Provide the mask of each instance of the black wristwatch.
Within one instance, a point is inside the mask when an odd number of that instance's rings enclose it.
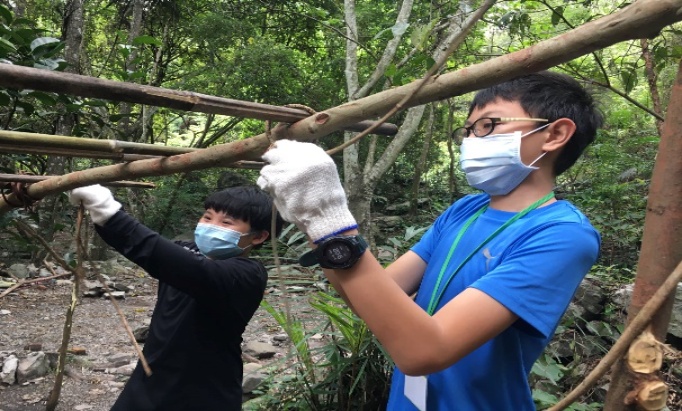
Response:
[[[323,268],[334,269],[346,269],[355,264],[368,247],[367,243],[363,237],[359,235],[354,235],[350,236],[334,236],[326,239],[319,243],[316,249],[310,251],[304,254],[300,257],[299,262],[302,266],[306,267],[318,264]]]

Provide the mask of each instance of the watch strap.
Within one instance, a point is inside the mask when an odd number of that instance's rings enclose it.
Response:
[[[299,264],[304,267],[309,267],[318,264],[318,258],[317,253],[319,249],[319,247],[317,248],[309,251],[303,254],[299,259]]]
[[[320,256],[321,251],[324,247],[326,242],[331,241],[337,237],[330,237],[319,243],[318,247],[305,253],[299,257],[299,264],[304,267],[309,267],[320,263],[321,255]],[[355,263],[359,257],[368,247],[366,240],[361,235],[357,234],[358,235],[344,236],[342,237],[353,237],[355,240],[359,248],[359,254],[356,259],[352,261],[351,265]]]

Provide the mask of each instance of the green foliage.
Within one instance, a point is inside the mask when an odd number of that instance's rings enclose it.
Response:
[[[363,322],[352,313],[339,298],[325,293],[318,293],[311,297],[310,305],[327,318],[327,324],[321,329],[307,330],[303,322],[292,316],[288,318],[285,313],[276,309],[266,302],[262,305],[286,332],[291,340],[297,361],[294,366],[295,376],[284,377],[271,382],[273,388],[259,402],[261,409],[274,410],[374,410],[383,408],[387,399],[389,378],[392,365],[382,348]],[[313,349],[308,342],[313,333],[321,333],[327,344],[319,348]]]

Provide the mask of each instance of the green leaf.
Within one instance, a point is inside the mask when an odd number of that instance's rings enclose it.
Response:
[[[35,108],[32,104],[21,101],[17,101],[16,105],[23,110],[25,114],[30,115],[34,113],[35,112]]]
[[[10,104],[11,100],[11,98],[9,94],[3,90],[0,90],[0,106],[7,106]]]
[[[135,38],[132,42],[133,45],[149,45],[162,46],[162,42],[159,40],[151,36],[147,35],[143,35]]]
[[[48,106],[52,106],[56,104],[57,102],[56,98],[53,96],[49,94],[43,92],[37,91],[32,91],[25,95],[29,96],[34,98],[39,101],[43,104]]]
[[[563,15],[564,7],[562,6],[558,6],[560,7],[555,8],[553,13],[551,17],[551,22],[553,26],[556,26],[560,21],[561,23]]]
[[[558,400],[557,397],[552,394],[539,390],[533,390],[532,395],[533,399],[538,405],[545,406],[556,404]]]
[[[13,19],[13,14],[9,8],[8,8],[4,5],[0,4],[0,16],[7,24],[11,24]]]
[[[60,41],[61,40],[51,37],[41,37],[34,39],[30,44],[30,48],[32,52],[34,52],[39,48],[48,45],[54,45],[54,43],[59,43]]]
[[[34,68],[52,70],[50,71],[55,71],[59,70],[62,65],[66,63],[63,59],[41,59],[33,64]]]
[[[4,38],[0,38],[0,48],[2,48],[12,52],[16,52],[17,50],[16,46],[12,43],[8,41],[8,40]]]
[[[634,88],[637,84],[638,80],[636,72],[633,67],[629,69],[625,67],[620,73],[621,80],[625,89],[625,93],[630,93]]]
[[[532,373],[542,378],[548,379],[550,381],[555,384],[563,377],[565,368],[556,362],[552,359],[548,357],[544,357],[544,359],[536,362],[533,366],[531,372]]]

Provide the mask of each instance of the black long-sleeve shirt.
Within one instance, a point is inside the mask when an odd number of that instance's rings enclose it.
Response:
[[[137,221],[120,210],[102,226],[96,226],[97,231],[104,241],[159,280],[158,297],[150,325],[149,335],[143,350],[153,374],[147,378],[139,362],[132,375],[111,411],[136,411],[241,410],[242,391],[241,387],[243,370],[241,356],[242,333],[262,300],[267,280],[267,272],[261,263],[251,259],[238,257],[222,260],[212,260],[200,254],[194,243],[176,243],[166,239]]]

